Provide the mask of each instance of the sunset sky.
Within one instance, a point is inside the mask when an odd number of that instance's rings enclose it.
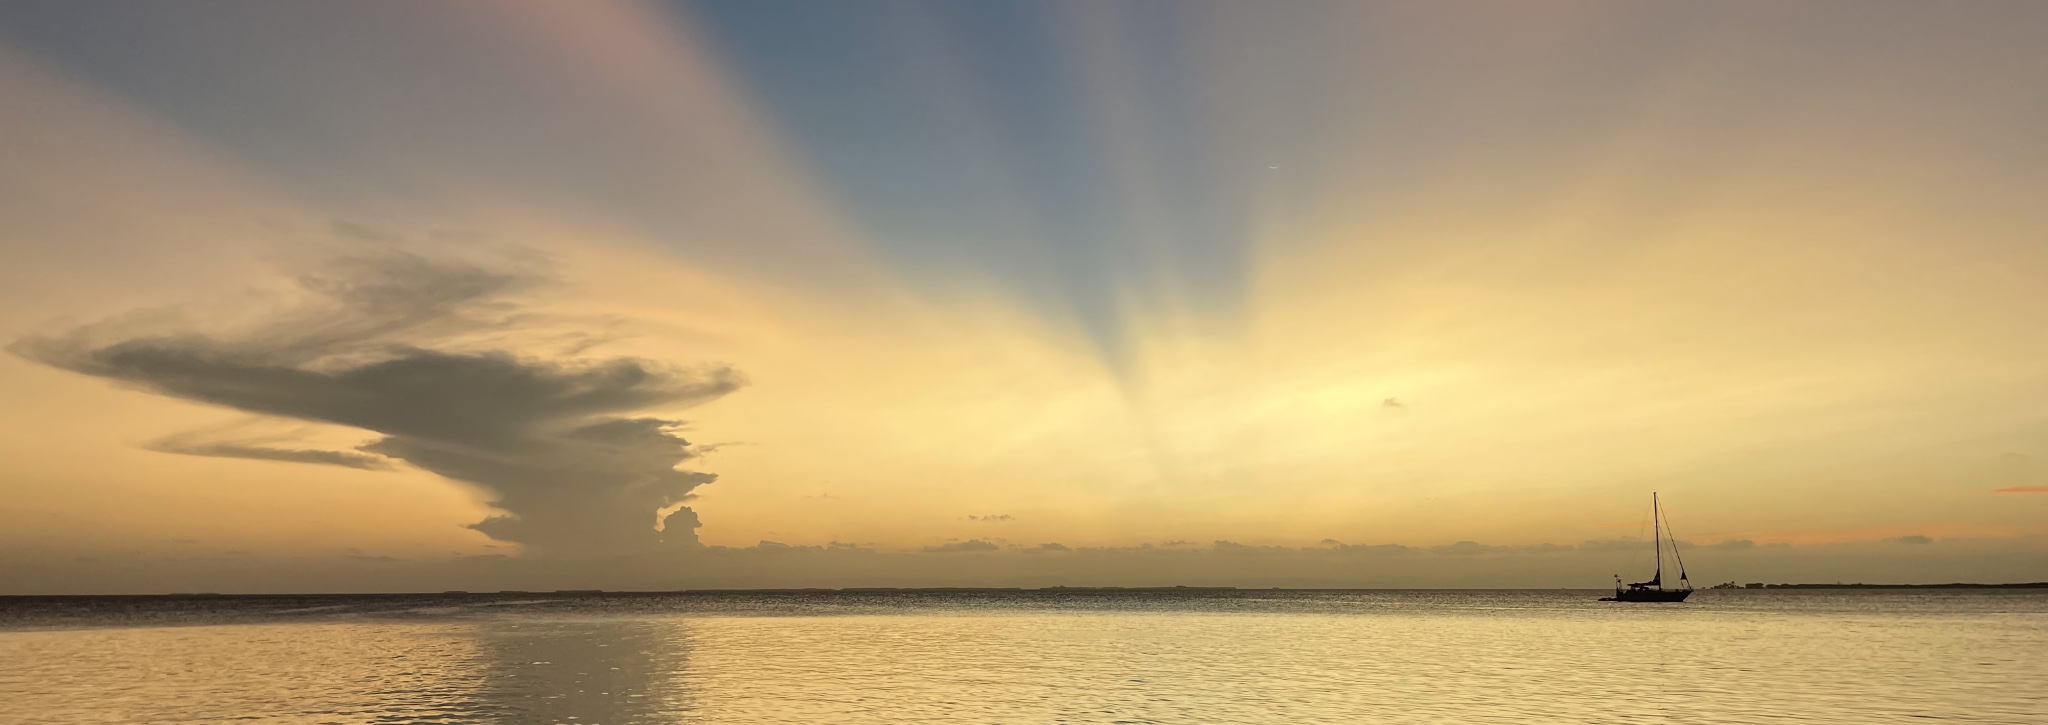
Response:
[[[1725,580],[2048,581],[2048,2],[2004,2],[733,2],[136,3],[93,1],[0,4],[0,535],[0,593],[596,587],[1141,584],[1600,587],[1645,555],[1650,491],[1660,491],[1699,585]]]

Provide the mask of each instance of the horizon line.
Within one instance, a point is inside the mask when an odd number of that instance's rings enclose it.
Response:
[[[1480,591],[1606,591],[1607,587],[1261,587],[1177,585],[1155,586],[1081,586],[1057,585],[1041,587],[835,587],[711,588],[667,590],[619,590],[583,589],[475,591],[463,590],[379,592],[186,592],[110,594],[0,594],[0,599],[113,598],[212,599],[241,598],[332,597],[522,596],[550,596],[565,597],[602,595],[647,596],[713,594],[844,594],[930,593],[977,593],[981,592],[1026,593],[1155,592],[1387,592]],[[1791,589],[2048,589],[2048,581],[1989,583],[1957,582],[1920,584],[1908,583],[1760,583],[1756,586],[1719,587],[1718,591],[1753,591]],[[1716,590],[1711,585],[1694,591]]]

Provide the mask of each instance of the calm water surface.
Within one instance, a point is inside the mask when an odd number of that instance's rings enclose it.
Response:
[[[1680,606],[1596,603],[1593,592],[1314,592],[548,595],[174,599],[0,599],[0,722],[15,723],[845,723],[1586,723],[1927,722],[2048,723],[2048,591],[1704,591]]]

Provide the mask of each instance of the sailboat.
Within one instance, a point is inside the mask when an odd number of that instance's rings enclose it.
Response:
[[[1683,602],[1693,591],[1677,548],[1675,537],[1671,538],[1671,550],[1679,569],[1679,587],[1668,589],[1663,586],[1662,577],[1664,542],[1669,530],[1655,492],[1653,492],[1653,538],[1657,561],[1655,573],[1648,581],[1631,583],[1624,586],[1620,576],[1616,574],[1614,596],[1599,601],[1633,602]]]

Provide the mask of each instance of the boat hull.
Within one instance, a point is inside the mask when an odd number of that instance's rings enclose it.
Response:
[[[1693,590],[1644,590],[1625,590],[1617,591],[1614,597],[1602,598],[1601,601],[1660,603],[1665,602],[1682,602],[1691,594]]]

